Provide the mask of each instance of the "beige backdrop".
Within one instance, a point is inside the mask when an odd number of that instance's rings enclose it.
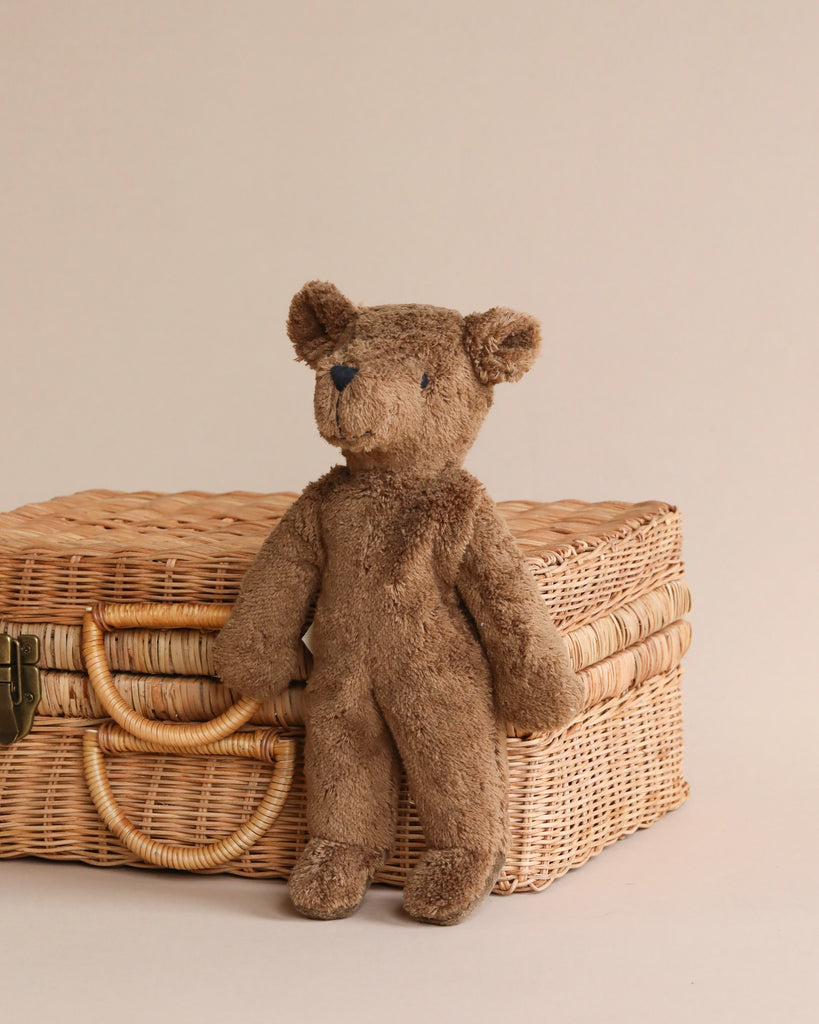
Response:
[[[471,311],[502,303],[538,314],[544,324],[545,355],[522,383],[504,387],[468,464],[498,498],[668,499],[684,509],[696,642],[687,662],[687,767],[694,793],[687,807],[539,896],[493,901],[455,932],[402,927],[393,892],[375,892],[356,920],[318,927],[288,915],[282,887],[28,864],[0,864],[0,980],[13,962],[36,962],[54,986],[19,994],[30,1020],[61,1005],[62,1020],[88,1018],[83,995],[98,985],[102,1007],[124,992],[119,1019],[224,1018],[237,997],[254,1020],[301,1011],[306,1020],[353,1020],[362,1004],[394,1021],[526,1014],[531,1019],[786,1021],[812,1020],[819,906],[813,854],[817,836],[816,538],[819,213],[819,6],[790,0],[376,2],[121,0],[0,0],[0,343],[2,347],[2,508],[85,488],[297,490],[335,459],[313,430],[310,371],[294,362],[282,327],[290,298],[306,279],[324,277],[364,304],[417,300]]]

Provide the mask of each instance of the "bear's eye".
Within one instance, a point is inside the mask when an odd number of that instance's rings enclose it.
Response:
[[[424,389],[429,385],[429,379],[426,371],[422,376],[420,384],[421,388]]]

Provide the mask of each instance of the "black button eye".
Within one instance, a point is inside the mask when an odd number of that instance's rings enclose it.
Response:
[[[421,388],[424,389],[428,386],[429,382],[428,376],[425,372],[422,376],[420,384]]]

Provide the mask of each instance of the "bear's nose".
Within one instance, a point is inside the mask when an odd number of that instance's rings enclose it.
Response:
[[[358,368],[342,365],[334,365],[330,371],[333,382],[339,392],[343,391],[345,387],[349,384],[358,372]]]

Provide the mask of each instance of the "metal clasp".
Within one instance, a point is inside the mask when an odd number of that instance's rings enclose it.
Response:
[[[39,658],[39,639],[35,636],[24,634],[16,638],[0,632],[0,745],[9,745],[23,739],[32,728],[35,712],[41,696],[40,674],[37,665]]]

